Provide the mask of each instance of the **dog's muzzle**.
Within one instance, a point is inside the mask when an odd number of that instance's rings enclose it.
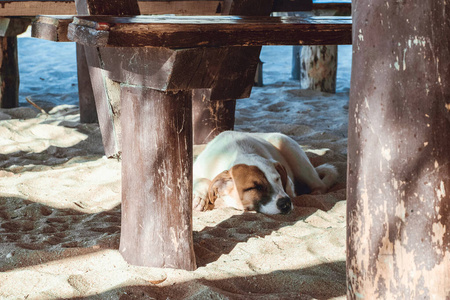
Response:
[[[290,198],[288,197],[285,197],[278,199],[276,204],[278,209],[279,209],[281,214],[287,214],[291,211],[292,207],[292,203]]]

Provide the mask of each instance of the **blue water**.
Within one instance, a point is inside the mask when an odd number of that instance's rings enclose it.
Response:
[[[20,78],[19,99],[20,106],[28,105],[24,97],[30,97],[33,101],[41,103],[49,102],[57,105],[62,104],[78,104],[78,91],[75,43],[59,43],[32,38],[18,38],[18,54]]]

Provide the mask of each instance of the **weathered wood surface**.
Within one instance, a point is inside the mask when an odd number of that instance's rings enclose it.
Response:
[[[336,93],[337,59],[338,53],[336,45],[325,45],[321,46],[302,46],[299,58],[300,58],[300,85],[301,89],[307,89],[320,91],[328,93]]]
[[[0,107],[3,108],[12,108],[18,106],[19,82],[18,57],[17,54],[17,37],[0,37]]]
[[[113,81],[105,76],[104,72],[100,67],[100,60],[98,48],[85,46],[85,55],[88,66],[92,90],[100,128],[102,135],[102,139],[106,157],[120,157],[121,153],[121,140],[120,111],[120,87],[118,83]],[[85,15],[98,13],[97,8],[100,7],[102,13],[109,13],[112,15],[119,15],[135,13],[140,13],[136,5],[124,6],[115,6],[113,2],[108,1],[82,0],[76,0],[76,7],[79,14]],[[83,93],[89,93],[89,90],[84,90]],[[87,104],[92,108],[91,102]]]
[[[76,45],[78,84],[79,107],[80,111],[80,122],[85,123],[94,123],[98,122],[97,111],[95,104],[95,98],[94,94],[88,66],[84,46],[78,44]]]
[[[197,89],[193,91],[193,115],[194,137],[194,144],[204,144],[208,142],[221,132],[234,129],[236,100],[216,101],[211,101],[211,89]]]
[[[229,47],[222,49],[226,49],[226,54],[211,88],[208,90],[200,90],[193,93],[194,144],[198,144],[207,143],[222,131],[230,130],[234,129],[234,118],[236,99],[249,97],[253,85],[260,53],[260,47]],[[227,0],[225,2],[222,15],[269,16],[273,8],[274,0]],[[306,0],[305,4],[311,0]]]
[[[246,17],[228,16],[204,17],[198,16],[194,17],[184,16],[173,17],[159,16],[149,16],[121,17],[96,16],[94,17],[75,17],[73,23],[69,25],[69,39],[87,45],[103,47],[141,47],[146,46],[175,48],[200,47],[241,46],[283,45],[324,45],[351,44],[351,17]]]
[[[73,21],[73,16],[44,16],[42,15],[33,20],[32,27],[32,31],[31,36],[37,38],[53,41],[64,42],[71,42],[67,37],[68,25]]]
[[[163,0],[159,1],[149,0],[148,1],[142,0],[137,2],[143,14],[182,14],[186,15],[207,14],[219,14],[223,1],[213,0]],[[4,1],[4,3],[0,3],[0,16],[25,16],[48,15],[76,15],[76,8],[73,0],[61,1],[56,0],[46,1],[27,1],[29,0],[21,1],[15,0],[13,1]]]
[[[142,14],[168,14],[191,15],[208,15],[223,14],[224,10],[229,3],[229,0],[140,0],[138,2],[140,10]],[[11,1],[4,1],[0,2],[0,16],[22,16],[51,15],[76,15],[76,10],[75,5],[73,0],[15,0]],[[310,10],[312,6],[311,0],[275,0],[272,11],[299,11]],[[253,6],[253,10],[257,10],[258,6]]]
[[[347,275],[348,299],[449,299],[450,291],[450,92],[449,4],[444,0],[431,0],[390,2],[375,0],[368,6],[366,1],[353,1],[354,31],[353,59],[349,117],[348,215]]]
[[[187,91],[175,93],[166,93],[144,88],[122,85],[122,120],[123,136],[122,171],[122,217],[120,251],[128,262],[135,265],[158,267],[165,267],[192,270],[196,268],[193,246],[192,215],[192,124],[191,93]]]
[[[147,48],[100,48],[98,53],[103,63],[93,64],[93,65],[104,70],[109,78],[115,81],[133,85],[139,85],[163,91],[172,91],[198,89],[211,87],[217,79],[220,68],[227,54],[227,48],[187,49]],[[203,72],[198,72],[198,70],[206,70]]]
[[[31,22],[31,18],[17,18],[11,17],[13,18],[0,18],[0,36],[5,37],[14,37],[26,31]]]
[[[0,108],[12,108],[18,106],[19,84],[18,55],[17,57],[17,35],[23,33],[27,28],[31,21],[30,19],[16,18],[0,18]]]

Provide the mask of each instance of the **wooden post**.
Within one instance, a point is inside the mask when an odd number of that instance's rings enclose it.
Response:
[[[221,132],[234,129],[235,113],[236,100],[222,101],[210,101],[211,89],[197,89],[193,91],[193,110],[193,123],[196,127],[195,128],[194,135],[196,140],[196,144],[201,144],[206,143]],[[204,109],[206,105],[209,109],[208,110]]]
[[[450,77],[449,19],[450,9],[445,0],[396,1],[374,0],[368,6],[366,1],[355,0],[353,4],[353,58],[349,118],[348,210],[347,269],[349,299],[448,299],[450,294]]]
[[[300,80],[300,60],[301,46],[293,46],[292,53],[292,59],[291,76],[293,80]]]
[[[234,115],[236,101],[235,99],[248,97],[251,91],[253,85],[261,47],[248,47],[244,53],[241,48],[230,48],[225,62],[217,80],[211,91],[200,91],[193,94],[194,119],[194,144],[198,144],[207,143],[222,131],[234,129]],[[273,6],[273,0],[225,0],[222,13],[224,15],[269,15]],[[245,62],[241,59],[247,54]],[[223,103],[214,103],[218,101]]]
[[[329,45],[327,46],[302,46],[300,54],[300,85],[301,89],[305,89],[316,90],[329,93],[335,93],[336,89],[337,58],[337,45]]]
[[[18,67],[17,44],[17,36],[7,36],[5,37],[0,37],[0,107],[3,108],[11,108],[18,107],[19,83],[19,71]]]
[[[0,18],[0,108],[10,108],[17,107],[19,103],[19,74],[17,48],[17,35],[25,32],[31,21],[27,18]]]
[[[191,270],[196,268],[192,239],[192,125],[191,92],[187,91],[175,93],[158,91],[141,87],[122,85],[122,127],[123,131],[122,178],[122,218],[120,252],[129,263],[144,266],[177,268]]]
[[[79,44],[76,45],[77,64],[78,86],[79,101],[80,113],[80,123],[94,123],[98,122],[97,111],[95,104],[95,99],[92,84],[90,77],[89,70],[86,58],[84,46]]]

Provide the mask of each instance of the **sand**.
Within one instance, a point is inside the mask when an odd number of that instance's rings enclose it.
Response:
[[[289,80],[290,56],[288,47],[267,47],[263,52],[265,88],[254,88],[251,99],[237,101],[236,130],[255,132],[282,132],[292,137],[303,146],[315,166],[327,162],[336,166],[340,174],[338,183],[325,195],[304,195],[294,199],[295,208],[292,214],[272,216],[226,208],[203,212],[193,212],[194,244],[198,267],[195,271],[138,267],[127,264],[118,252],[120,229],[120,161],[104,158],[98,124],[80,124],[78,107],[73,103],[61,104],[64,93],[55,95],[44,92],[38,97],[45,99],[47,114],[43,114],[31,107],[0,110],[0,299],[61,299],[78,298],[101,299],[344,299],[346,291],[345,279],[346,207],[345,194],[349,57],[349,48],[343,48],[344,61],[339,64],[344,71],[338,74],[338,92],[334,94],[298,90],[298,82]],[[74,76],[65,76],[66,84],[70,86]],[[57,76],[44,84],[62,78]],[[195,149],[196,153],[202,150],[201,146]]]

